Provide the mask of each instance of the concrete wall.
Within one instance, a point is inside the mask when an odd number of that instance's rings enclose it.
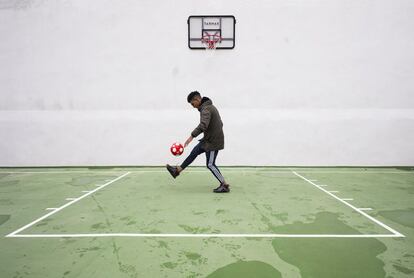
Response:
[[[1,0],[0,6],[0,166],[83,165],[161,165],[165,163],[180,163],[181,159],[169,155],[170,143],[185,140],[198,121],[198,113],[186,103],[186,96],[192,89],[210,97],[222,113],[226,138],[226,149],[219,154],[218,163],[225,165],[414,165],[414,36],[414,1],[386,0],[221,1],[183,1],[31,0],[13,1]],[[187,16],[197,14],[233,14],[236,18],[236,49],[208,52],[187,49]],[[202,157],[196,161],[199,165],[205,163]]]

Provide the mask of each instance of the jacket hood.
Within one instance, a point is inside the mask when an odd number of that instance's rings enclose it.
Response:
[[[199,108],[198,109],[200,112],[205,106],[212,105],[212,100],[207,97],[203,97],[201,101],[201,104]]]

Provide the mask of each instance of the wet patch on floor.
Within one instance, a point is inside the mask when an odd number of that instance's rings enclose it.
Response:
[[[207,278],[227,278],[231,277],[246,278],[254,277],[267,278],[275,278],[282,277],[280,272],[272,266],[266,263],[259,261],[239,261],[234,263],[227,265],[216,270],[214,272],[207,276]]]
[[[6,173],[0,173],[0,179],[7,177],[12,174]]]
[[[15,203],[10,199],[0,199],[0,205],[12,205]]]
[[[396,170],[409,171],[414,171],[414,167],[395,167]]]
[[[2,181],[1,184],[2,187],[11,186],[17,186],[15,185],[19,184],[19,180],[9,180],[7,181]]]
[[[106,175],[108,176],[98,175],[92,175],[90,176],[80,176],[71,178],[71,180],[67,182],[66,183],[73,186],[82,186],[98,184],[104,184],[107,182],[106,180],[114,179],[114,176]]]
[[[91,229],[96,230],[103,230],[107,228],[107,225],[103,223],[96,223],[92,225],[91,228]]]
[[[189,252],[183,252],[182,254],[185,256],[186,260],[192,264],[199,265],[208,263],[207,262],[207,258],[204,257],[197,253]]]
[[[98,251],[102,249],[98,246],[93,246],[95,247],[81,248],[77,248],[77,252],[80,253],[86,253],[92,251]]]
[[[47,219],[43,219],[42,221],[35,225],[35,227],[39,227],[44,226],[50,224],[48,223],[54,219],[52,218],[45,218]]]
[[[101,170],[105,171],[108,170],[112,170],[116,168],[109,166],[91,166],[86,168],[89,170],[92,170],[97,171]]]
[[[200,233],[217,233],[220,231],[216,230],[212,230],[212,228],[210,226],[206,227],[192,227],[187,225],[179,224],[178,226],[184,230],[189,233],[195,233],[193,234]]]
[[[377,278],[385,276],[384,263],[376,257],[386,250],[386,246],[380,241],[374,238],[293,238],[289,239],[279,238],[272,241],[273,248],[282,259],[287,262],[298,267],[303,277],[331,278],[352,277]],[[302,223],[298,222],[280,227],[274,230],[280,233],[294,232],[301,233],[305,231],[310,234],[315,233],[326,233],[327,230],[334,233],[341,234],[358,234],[359,232],[339,220],[337,214],[326,212],[317,213],[314,223]]]
[[[198,211],[194,211],[193,209],[192,214],[195,215],[201,215],[206,214],[206,212]]]
[[[398,189],[404,192],[404,193],[413,194],[414,194],[414,186],[409,186],[408,188],[405,184],[405,186],[399,186],[395,188]]]
[[[168,247],[168,243],[165,241],[160,240],[159,242],[158,240],[158,246],[156,247],[169,250],[171,249]]]
[[[216,215],[223,214],[227,212],[227,210],[223,209],[219,209],[217,210],[216,211]]]
[[[410,209],[401,210],[381,211],[379,213],[380,215],[392,221],[407,227],[414,228],[414,207]]]
[[[165,268],[172,269],[176,268],[178,265],[177,263],[171,262],[167,262],[162,264],[161,263],[161,267]]]
[[[0,215],[0,225],[4,224],[6,222],[10,219],[10,215]]]

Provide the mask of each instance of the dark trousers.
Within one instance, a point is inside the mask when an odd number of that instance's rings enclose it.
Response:
[[[199,142],[193,149],[186,159],[184,161],[181,166],[183,170],[193,162],[197,156],[205,152],[206,154],[206,165],[208,168],[210,170],[220,183],[224,183],[224,178],[219,170],[216,165],[215,162],[219,151],[218,150],[212,151],[207,151],[202,148],[202,142]]]

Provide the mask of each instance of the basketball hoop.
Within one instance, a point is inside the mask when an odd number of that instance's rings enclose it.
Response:
[[[221,43],[222,39],[220,35],[219,35],[217,31],[215,34],[211,34],[207,32],[205,32],[205,34],[202,38],[202,42],[205,46],[206,50],[215,50],[218,43]]]
[[[234,49],[235,45],[235,25],[236,21],[234,15],[194,15],[188,17],[187,23],[188,25],[188,46],[190,49],[209,50]],[[211,53],[215,53],[215,51],[207,51]]]

